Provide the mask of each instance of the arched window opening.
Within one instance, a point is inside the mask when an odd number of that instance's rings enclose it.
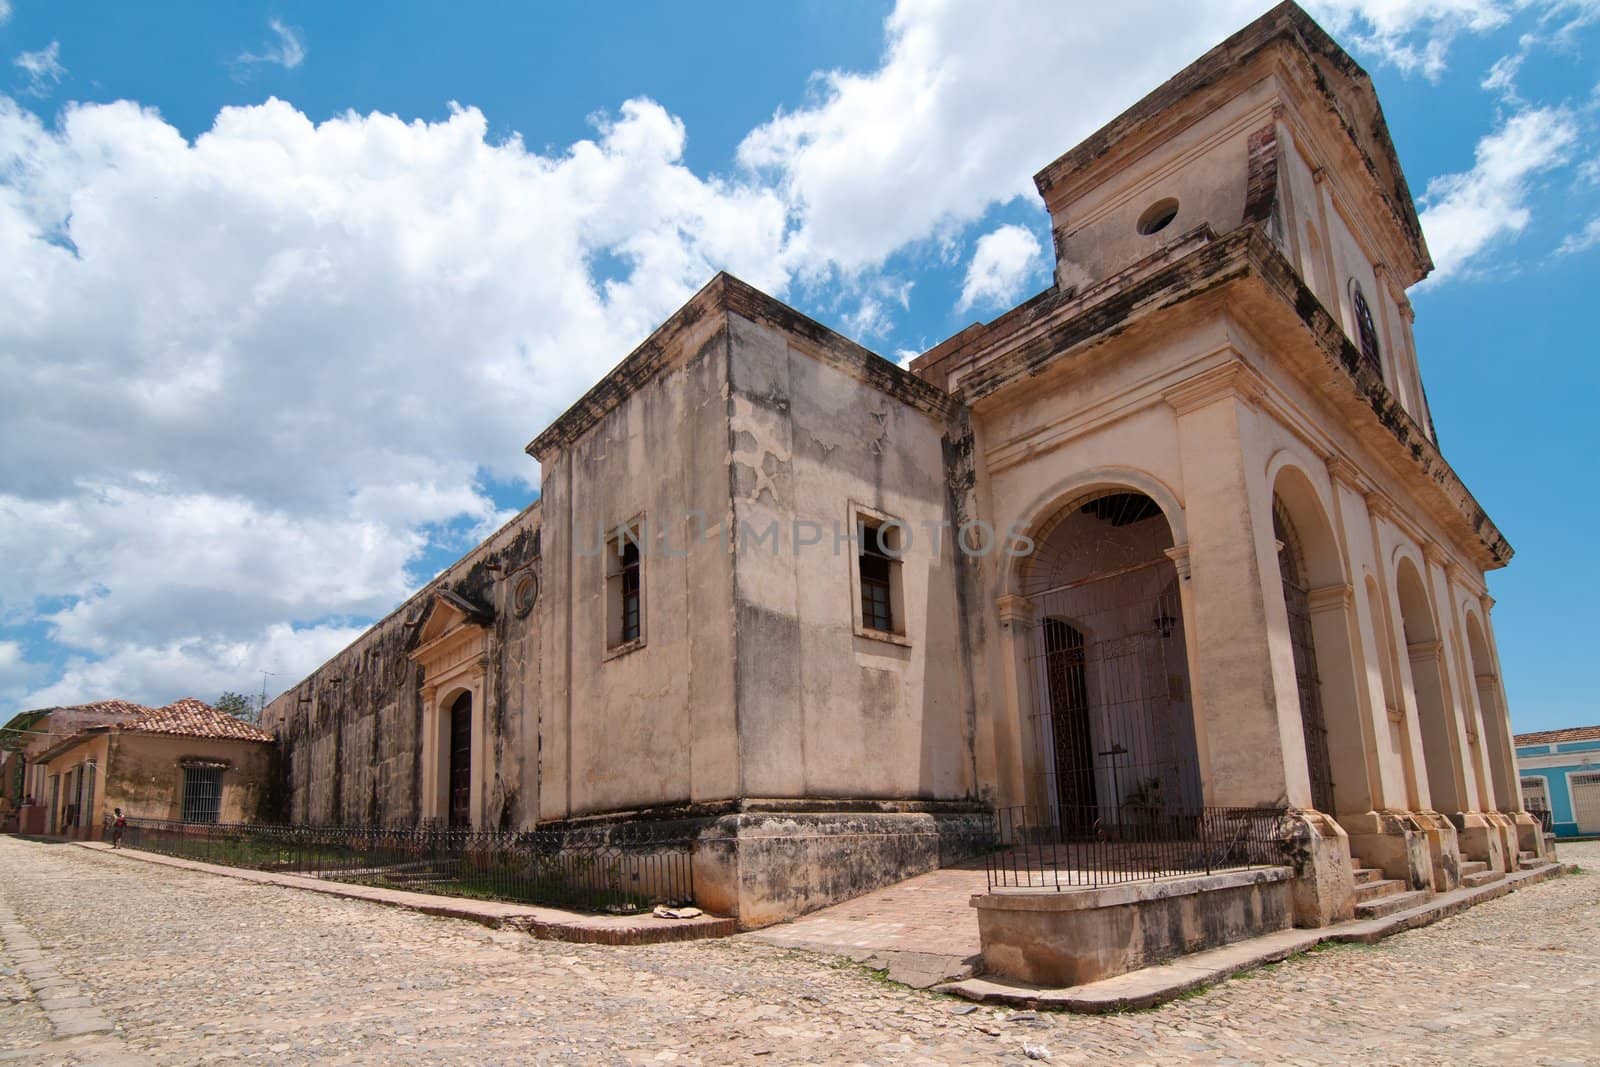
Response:
[[[1279,543],[1280,576],[1288,619],[1313,805],[1317,810],[1328,813],[1335,812],[1334,785],[1328,734],[1323,710],[1304,553],[1287,510],[1281,499],[1275,496],[1273,510],[1274,535]]]
[[[1352,302],[1357,325],[1359,347],[1363,361],[1382,376],[1382,369],[1380,349],[1377,330],[1372,312],[1363,292],[1358,284],[1352,282]]]
[[[1065,507],[1035,537],[1037,548],[1023,575],[1021,588],[1033,607],[1034,631],[1027,644],[1034,687],[1032,796],[1066,840],[1148,839],[1183,835],[1203,801],[1193,717],[1189,701],[1188,664],[1176,569],[1166,552],[1173,544],[1171,529],[1158,505],[1142,492],[1113,491],[1094,494]]]

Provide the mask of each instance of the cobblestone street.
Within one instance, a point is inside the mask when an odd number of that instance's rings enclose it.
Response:
[[[1590,873],[1554,879],[1371,948],[1339,947],[1295,958],[1153,1011],[1094,1017],[1003,1011],[900,987],[832,959],[740,940],[625,948],[560,944],[394,909],[154,865],[74,847],[0,838],[0,910],[14,914],[61,974],[116,1025],[111,1035],[56,1039],[21,974],[12,942],[0,952],[0,1063],[679,1063],[1028,1063],[1026,1048],[1054,1063],[1596,1063],[1600,1052],[1600,876]],[[1565,847],[1565,861],[1600,866],[1600,844]]]

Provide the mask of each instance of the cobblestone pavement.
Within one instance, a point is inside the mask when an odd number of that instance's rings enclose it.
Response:
[[[623,948],[559,944],[379,906],[152,865],[109,854],[0,837],[0,896],[53,959],[64,982],[75,983],[118,1027],[110,1038],[53,1040],[5,948],[0,950],[0,1062],[100,1063],[107,1045],[154,1063],[758,1063],[1027,1063],[1027,1048],[1054,1063],[1235,1063],[1574,1064],[1600,1061],[1600,875],[1555,878],[1371,948],[1335,948],[1287,961],[1153,1011],[1098,1017],[1041,1015],[979,1007],[890,984],[838,960],[741,940]],[[1600,845],[1565,848],[1565,860],[1600,866]]]

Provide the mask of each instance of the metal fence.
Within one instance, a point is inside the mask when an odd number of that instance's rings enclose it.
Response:
[[[1553,819],[1552,812],[1547,808],[1539,806],[1529,806],[1526,811],[1540,825],[1542,833],[1553,833]]]
[[[241,824],[204,824],[129,818],[121,842],[123,846],[206,862],[421,892],[537,904],[598,913],[634,914],[661,903],[686,904],[693,900],[692,855],[694,825],[676,821],[574,826],[518,832],[496,832],[438,828],[409,829]],[[113,831],[108,817],[106,837]]]
[[[1000,846],[986,858],[990,888],[1037,888],[1057,890],[1092,887],[1186,875],[1288,864],[1289,828],[1284,810],[1253,808],[1199,808],[1188,810],[1128,809],[1114,816],[1101,808],[1038,811],[1019,807],[996,810],[996,831]]]

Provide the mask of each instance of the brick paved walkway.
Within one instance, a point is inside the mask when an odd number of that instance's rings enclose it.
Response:
[[[1029,1063],[1024,1049],[1043,1050],[1054,1064],[1344,1063],[1561,1065],[1595,1062],[1600,1032],[1600,878],[1591,873],[1554,879],[1370,948],[1336,948],[1299,957],[1154,1011],[1099,1017],[1011,1012],[882,983],[855,965],[744,940],[631,947],[558,944],[462,922],[199,873],[134,863],[80,849],[0,838],[0,897],[68,984],[116,1025],[113,1035],[56,1036],[9,943],[0,948],[0,1063],[469,1063]],[[1563,849],[1569,862],[1600,866],[1600,846]]]
[[[877,969],[888,969],[892,978],[921,987],[972,973],[981,956],[976,910],[969,906],[971,895],[987,891],[986,873],[981,863],[935,871],[751,934],[746,938],[777,946],[818,951],[847,957]]]

